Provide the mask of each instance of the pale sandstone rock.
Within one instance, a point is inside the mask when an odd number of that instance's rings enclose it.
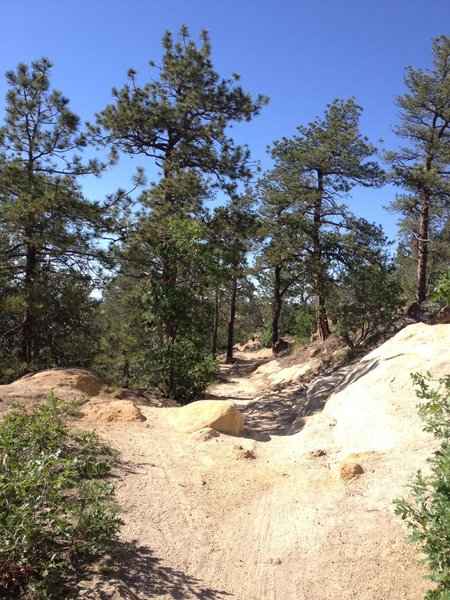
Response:
[[[269,379],[273,386],[286,386],[310,377],[314,374],[318,372],[321,366],[321,361],[318,359],[313,359],[300,365],[294,365],[268,375]]]
[[[251,377],[256,377],[262,375],[269,375],[274,373],[278,373],[280,370],[280,363],[276,360],[272,360],[267,363],[260,366],[252,373]]]
[[[43,399],[52,389],[56,395],[62,399],[66,400],[86,396],[91,397],[97,395],[104,384],[100,377],[88,370],[79,368],[57,368],[49,370],[43,371],[25,376],[8,385],[0,386],[0,399],[8,403],[15,401],[34,403]]]
[[[232,435],[242,435],[244,428],[244,421],[242,415],[232,401],[200,400],[179,408],[170,409],[168,412],[168,421],[183,432],[190,433],[209,427],[221,433]]]
[[[350,370],[325,405],[324,414],[335,421],[332,433],[334,443],[342,449],[342,456],[350,452],[399,450],[407,447],[409,452],[430,445],[431,435],[423,432],[423,424],[417,412],[418,401],[410,373],[425,373],[429,370],[433,376],[438,378],[450,373],[450,325],[430,325],[418,323],[405,328],[381,346],[366,356]],[[411,431],[418,432],[412,438]]]

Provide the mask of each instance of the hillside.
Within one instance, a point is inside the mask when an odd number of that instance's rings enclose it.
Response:
[[[245,418],[245,435],[235,438],[209,429],[185,433],[172,417],[184,408],[149,406],[135,398],[120,400],[95,395],[86,405],[84,426],[93,426],[120,450],[124,464],[117,473],[117,492],[125,523],[122,536],[126,551],[122,565],[105,564],[79,586],[78,597],[88,599],[199,598],[253,600],[318,600],[336,598],[343,600],[420,600],[426,588],[413,548],[404,543],[405,530],[393,512],[392,499],[407,493],[405,487],[415,470],[425,467],[434,442],[423,430],[416,412],[416,400],[409,373],[430,371],[435,377],[450,373],[450,325],[410,325],[353,366],[320,376],[305,390],[300,377],[289,379],[279,363],[261,352],[238,352],[238,362],[209,392],[216,401],[234,400]],[[1,386],[0,398],[5,398],[13,386]]]

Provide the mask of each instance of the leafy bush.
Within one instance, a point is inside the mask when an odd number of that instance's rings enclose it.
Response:
[[[113,498],[113,486],[100,479],[108,474],[117,458],[115,453],[101,442],[94,432],[70,431],[66,422],[69,414],[73,414],[73,406],[64,404],[51,393],[48,398],[30,411],[20,404],[7,414],[0,426],[0,462],[2,466],[0,474],[0,597],[15,599],[62,598],[60,587],[68,577],[81,570],[82,564],[98,557],[110,548],[121,524]]]
[[[450,305],[450,271],[441,275],[436,282],[432,296],[433,300],[440,303],[442,305]]]
[[[144,367],[148,368],[147,375],[151,371],[151,384],[162,394],[184,405],[201,397],[207,386],[217,373],[217,364],[205,342],[202,332],[190,331],[185,328],[176,337],[165,344],[155,345],[148,350]]]
[[[271,323],[266,321],[260,331],[260,342],[263,347],[270,348],[272,340]]]
[[[317,329],[316,312],[314,306],[310,304],[304,303],[299,305],[295,315],[295,325],[293,329],[293,333],[300,344],[304,345],[308,344],[311,336]]]
[[[404,519],[413,532],[408,539],[413,542],[421,542],[421,548],[426,557],[422,562],[428,565],[430,572],[429,579],[436,583],[436,587],[428,591],[425,597],[428,600],[450,600],[450,376],[440,380],[440,389],[431,389],[426,379],[417,374],[412,377],[418,387],[417,396],[426,401],[418,407],[420,414],[426,422],[425,430],[432,433],[440,443],[440,447],[429,460],[432,467],[431,475],[426,479],[419,470],[410,488],[412,493],[412,502],[402,499],[396,501],[396,513]]]

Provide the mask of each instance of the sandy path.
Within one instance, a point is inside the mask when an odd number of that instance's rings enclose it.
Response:
[[[205,441],[175,431],[167,422],[167,409],[147,408],[142,409],[148,420],[143,424],[96,427],[99,431],[119,449],[127,465],[118,473],[117,494],[119,503],[124,507],[123,541],[130,543],[122,567],[108,571],[81,586],[79,597],[113,599],[185,598],[255,600],[420,600],[426,587],[415,564],[413,551],[402,542],[403,532],[393,513],[391,501],[397,491],[381,485],[376,474],[379,456],[369,457],[365,477],[354,483],[338,482],[330,466],[333,460],[332,454],[312,458],[310,452],[313,447],[302,447],[298,436],[269,435],[234,438],[222,435]],[[210,389],[217,398],[232,398],[243,407],[262,392],[262,381],[249,376],[255,356],[243,356],[242,368],[235,368],[227,380]],[[254,451],[255,459],[239,459],[238,446]],[[374,460],[374,469],[370,470],[370,460]]]

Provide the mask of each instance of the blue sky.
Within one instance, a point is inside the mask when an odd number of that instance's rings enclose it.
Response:
[[[404,91],[403,76],[405,65],[428,67],[431,63],[431,40],[441,34],[449,34],[450,0],[191,0],[40,0],[1,0],[0,74],[18,64],[46,56],[54,62],[53,85],[71,99],[71,108],[87,121],[110,101],[112,85],[119,87],[125,82],[127,69],[134,66],[143,80],[149,75],[148,60],[161,57],[161,39],[165,30],[178,31],[181,24],[186,24],[196,40],[202,28],[209,28],[215,68],[224,78],[237,70],[241,75],[241,84],[247,91],[269,95],[271,102],[254,121],[234,127],[235,139],[249,146],[253,156],[266,168],[271,166],[265,148],[276,139],[294,134],[297,125],[306,123],[322,113],[326,104],[334,99],[353,96],[364,109],[361,125],[362,132],[375,142],[383,138],[385,148],[394,148],[399,142],[392,133],[392,126],[398,123],[398,110],[395,106],[395,96]],[[386,188],[374,191],[356,190],[348,202],[355,213],[382,224],[391,239],[395,236],[397,217],[382,209],[393,197],[395,190]],[[135,165],[151,166],[135,158],[133,162],[125,161],[98,181],[88,180],[82,184],[88,197],[99,199],[119,186],[127,187]],[[0,78],[0,116],[4,110],[5,80]]]

